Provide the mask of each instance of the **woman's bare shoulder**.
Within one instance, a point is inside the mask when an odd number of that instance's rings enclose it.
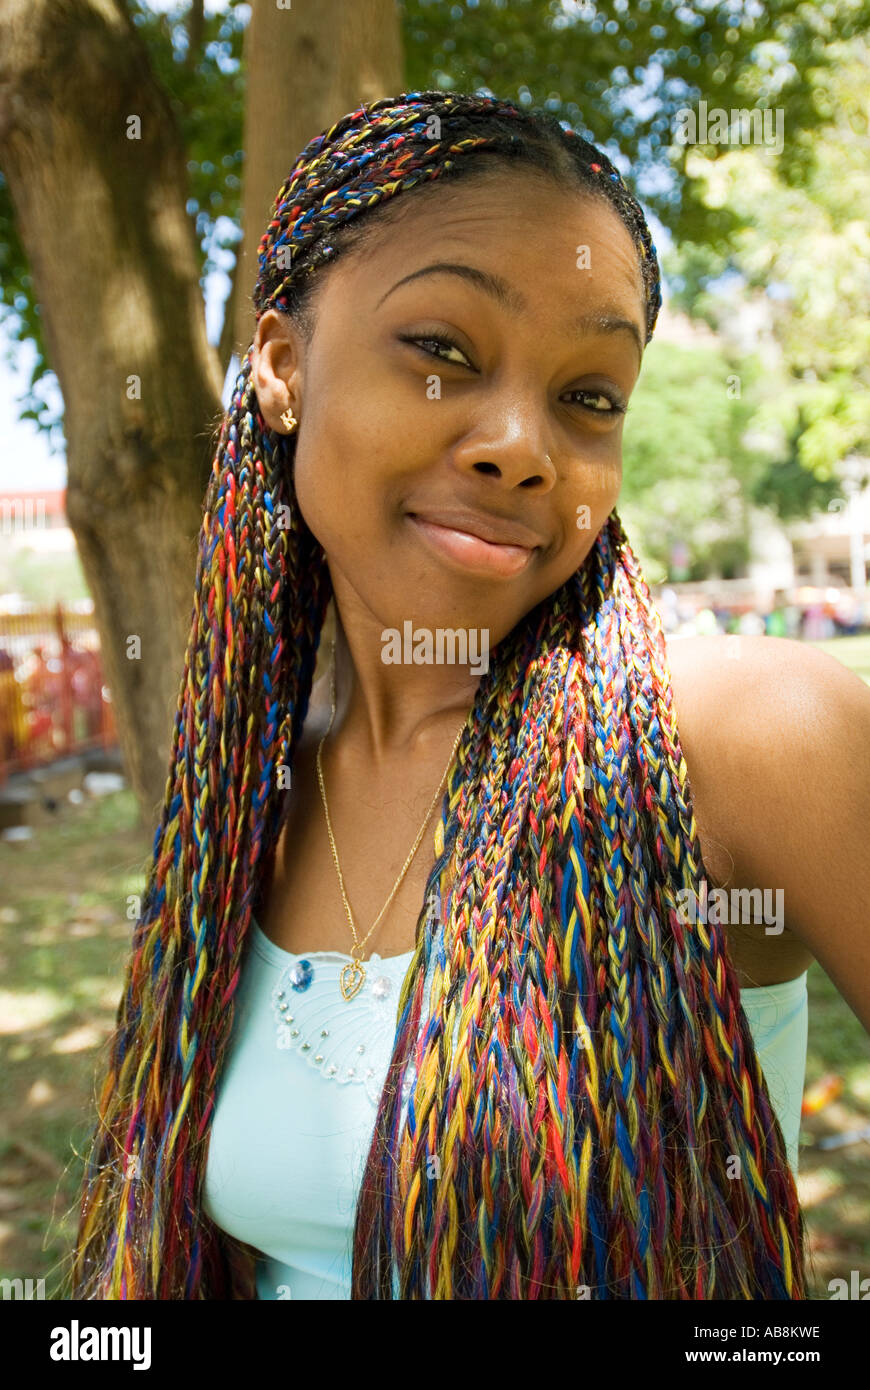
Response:
[[[861,725],[870,710],[870,688],[840,661],[810,644],[782,637],[721,635],[665,638],[680,729],[695,741],[704,736],[706,745],[736,749],[733,741],[739,733],[742,743],[766,751],[768,763],[789,759],[789,731],[799,727],[803,734],[830,734],[832,720],[852,716]]]
[[[712,793],[709,809],[716,808],[719,829],[750,854],[777,833],[788,836],[795,818],[803,822],[814,804],[822,813],[828,802],[829,776],[849,772],[856,782],[870,781],[870,688],[841,662],[812,646],[783,637],[727,636],[668,638],[666,642],[678,731],[692,782]],[[841,808],[849,815],[859,807]]]
[[[870,862],[867,827],[870,822],[870,688],[839,660],[809,645],[780,637],[720,637],[668,639],[667,645],[677,725],[699,819],[709,843],[722,846],[733,883],[782,892],[788,929],[821,963],[865,1026],[870,1030]]]
[[[666,637],[666,645],[678,735],[687,768],[705,863],[716,884],[733,884],[745,877],[744,859],[755,834],[754,770],[759,767],[759,755],[767,764],[785,757],[788,740],[782,725],[794,717],[786,712],[778,693],[789,665],[802,657],[788,649],[799,645],[782,639],[724,636]],[[776,824],[767,826],[765,840],[777,830]]]

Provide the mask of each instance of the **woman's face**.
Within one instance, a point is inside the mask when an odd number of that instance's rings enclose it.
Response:
[[[639,373],[645,330],[643,289],[635,243],[614,210],[599,199],[564,190],[543,175],[507,172],[430,196],[403,194],[381,234],[360,254],[346,253],[327,271],[316,296],[314,336],[306,345],[287,316],[270,310],[258,323],[253,370],[260,408],[271,428],[284,432],[279,413],[290,403],[299,420],[294,483],[302,516],[325,550],[339,610],[363,611],[376,630],[404,625],[486,629],[491,647],[581,565],[620,493],[623,412]]]

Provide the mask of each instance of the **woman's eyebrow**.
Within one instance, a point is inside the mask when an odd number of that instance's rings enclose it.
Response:
[[[474,284],[488,294],[510,313],[517,315],[526,308],[526,298],[499,275],[463,263],[447,262],[436,262],[407,274],[382,295],[374,308],[378,309],[388,297],[404,284],[426,275],[448,273],[457,275]],[[571,327],[581,335],[590,331],[605,333],[628,332],[636,343],[639,359],[643,356],[644,345],[638,325],[617,309],[605,305],[593,312],[584,314],[572,321]]]
[[[515,314],[520,313],[526,306],[525,298],[505,280],[496,274],[463,263],[445,262],[436,262],[412,272],[401,279],[384,294],[375,306],[376,309],[397,289],[408,282],[425,275],[437,273],[449,273],[456,274],[477,285],[498,302],[502,307]]]

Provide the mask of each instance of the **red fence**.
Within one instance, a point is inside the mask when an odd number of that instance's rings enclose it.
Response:
[[[0,614],[0,782],[11,772],[33,768],[70,753],[113,745],[117,740],[109,693],[104,682],[98,634],[91,615],[68,612],[59,603],[54,611]]]

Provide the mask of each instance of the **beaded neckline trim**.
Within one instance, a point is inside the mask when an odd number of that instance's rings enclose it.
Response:
[[[312,959],[308,957],[284,965],[270,994],[278,1049],[298,1052],[312,1068],[340,1084],[363,1085],[372,1104],[378,1103],[389,1064],[397,1023],[397,1008],[401,982],[394,973],[375,965],[357,995],[350,1001],[342,1001],[339,988],[340,960],[329,960],[324,953]],[[407,1078],[403,1094],[410,1090],[411,1078]]]

